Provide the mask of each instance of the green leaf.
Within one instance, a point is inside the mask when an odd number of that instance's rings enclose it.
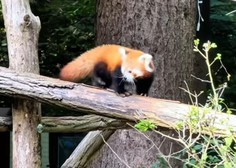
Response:
[[[211,43],[210,47],[213,48],[217,48],[217,47],[216,43]]]
[[[199,39],[195,39],[194,41],[194,45],[197,46],[199,45],[200,40]]]
[[[205,162],[207,158],[207,153],[203,153],[202,157],[201,155],[201,160]]]
[[[134,127],[143,132],[147,131],[148,130],[152,130],[156,129],[156,125],[149,120],[141,120],[141,121],[134,126]]]
[[[229,73],[227,76],[227,80],[230,81],[231,75]]]
[[[177,122],[176,124],[176,128],[177,130],[181,130],[184,126],[184,123],[182,122]]]
[[[234,166],[230,163],[232,162],[226,161],[224,163],[224,168],[232,168]]]
[[[193,146],[193,149],[197,151],[201,150],[202,149],[202,145],[198,144],[198,145]]]
[[[225,140],[225,145],[228,147],[230,147],[232,143],[233,139],[232,137],[227,137],[223,140]]]
[[[215,58],[215,60],[221,60],[222,55],[219,53],[218,52]]]
[[[203,47],[206,49],[208,49],[208,43],[203,43]]]
[[[232,114],[232,111],[229,109],[227,109],[226,113],[228,114]]]

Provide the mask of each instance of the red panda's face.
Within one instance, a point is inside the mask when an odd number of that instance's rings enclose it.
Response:
[[[137,50],[133,50],[127,51],[123,48],[121,48],[120,51],[121,57],[122,55],[122,60],[121,71],[125,80],[130,83],[134,83],[135,80],[139,78],[141,78],[150,77],[151,73],[152,75],[154,71],[153,58],[150,54],[147,54]]]

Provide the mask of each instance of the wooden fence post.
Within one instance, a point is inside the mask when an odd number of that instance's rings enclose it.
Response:
[[[19,72],[29,72],[39,74],[38,51],[37,47],[38,43],[38,37],[40,29],[40,22],[39,18],[33,15],[30,8],[29,0],[17,0],[13,1],[5,0],[1,0],[2,4],[3,13],[5,26],[7,35],[8,48],[9,62],[10,68]],[[41,114],[40,113],[40,104],[29,100],[18,99],[14,99],[12,107],[13,135],[13,168],[37,168],[41,167],[41,158],[40,135],[37,131],[37,126],[40,121]]]

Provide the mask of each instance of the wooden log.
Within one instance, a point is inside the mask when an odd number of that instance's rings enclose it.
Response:
[[[87,132],[91,131],[108,129],[109,130],[114,130],[119,129],[130,128],[130,126],[126,124],[127,120],[113,119],[108,117],[104,117],[95,115],[84,115],[86,116],[70,117],[72,116],[64,117],[42,117],[41,125],[40,123],[37,128],[40,133],[44,132],[55,133],[70,133]],[[2,132],[11,131],[12,125],[12,118],[10,117],[0,117],[0,132]],[[131,124],[133,123],[128,122]]]
[[[86,136],[76,148],[70,156],[64,163],[61,167],[62,168],[82,168],[87,166],[87,163],[90,158],[91,160],[91,157],[95,157],[95,152],[96,152],[101,148],[104,143],[104,140],[107,140],[114,131],[108,130],[104,130],[106,131],[93,131],[89,132]]]
[[[14,71],[0,67],[0,94],[7,96],[28,98],[28,99],[59,106],[75,110],[79,113],[83,112],[86,113],[109,117],[117,119],[122,119],[132,121],[148,118],[161,127],[172,128],[178,123],[187,119],[192,108],[192,106],[175,101],[165,100],[146,97],[138,96],[120,97],[113,92],[95,88],[87,85],[73,83],[29,73],[24,73],[20,74]],[[215,131],[220,135],[224,135],[227,133],[229,126],[236,132],[236,116],[223,113],[213,112],[204,116],[209,119],[214,118],[214,123]],[[199,108],[199,112],[201,112],[202,108]],[[222,124],[223,122],[227,125]]]
[[[45,132],[58,132],[63,133],[63,132],[67,133],[80,132],[86,132],[98,130],[102,130],[106,129],[111,130],[128,128],[131,127],[126,124],[127,121],[109,118],[110,117],[103,117],[95,115],[84,115],[86,116],[70,117],[42,117],[42,131]]]

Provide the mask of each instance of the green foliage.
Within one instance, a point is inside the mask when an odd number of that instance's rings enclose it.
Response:
[[[83,52],[93,47],[94,45],[94,36],[95,10],[96,0],[55,0],[51,1],[45,0],[40,1],[33,1],[31,5],[33,13],[39,16],[41,21],[41,30],[39,40],[39,52],[40,66],[41,74],[49,76],[57,77],[58,74],[61,67],[74,58]],[[0,7],[0,66],[8,66],[7,48],[6,37],[1,9],[1,4]]]
[[[211,3],[211,41],[215,41],[218,45],[219,46],[218,48],[223,56],[222,59],[223,64],[226,66],[232,76],[231,80],[228,83],[228,87],[226,88],[223,96],[229,107],[231,107],[236,108],[236,104],[235,100],[236,94],[236,68],[235,70],[236,64],[235,58],[236,48],[236,11],[235,13],[236,7],[236,3],[231,0],[212,0]],[[213,74],[217,74],[216,83],[217,84],[223,83],[225,75],[225,72],[218,68],[213,68],[214,72]]]
[[[8,67],[8,62],[7,47],[6,33],[4,27],[4,22],[2,12],[1,2],[0,4],[0,66]]]
[[[236,9],[235,7],[236,5],[232,0],[223,0],[225,1],[219,0],[212,0],[211,3],[211,18],[212,20],[216,20],[224,22],[231,22],[236,20],[235,13],[236,15],[236,13],[232,12],[233,11]]]
[[[181,145],[182,149],[176,152],[166,155],[163,154],[158,157],[157,162],[153,163],[153,167],[170,167],[169,159],[172,158],[182,160],[184,168],[209,168],[213,167],[218,168],[229,168],[236,167],[236,146],[234,133],[229,123],[229,116],[225,116],[220,119],[216,114],[220,112],[226,112],[227,114],[231,114],[231,109],[227,105],[222,97],[224,90],[227,85],[220,85],[216,84],[212,74],[212,68],[214,64],[218,64],[223,67],[226,75],[225,79],[227,83],[230,78],[230,75],[222,63],[222,54],[216,53],[212,60],[209,54],[212,50],[217,48],[216,44],[209,41],[200,46],[200,42],[197,38],[194,42],[194,51],[199,53],[205,61],[208,71],[207,75],[209,80],[203,80],[208,83],[212,89],[204,106],[197,103],[199,94],[190,93],[189,89],[182,89],[190,95],[193,105],[188,115],[182,122],[176,123],[176,129],[177,137],[166,135],[157,130],[152,126],[154,132],[160,135],[170,139]],[[153,123],[150,123],[149,120],[144,120],[134,126],[142,131],[148,130]],[[222,135],[218,125],[225,131],[224,138],[218,135]],[[154,142],[152,146],[156,146]]]
[[[136,128],[142,132],[144,132],[148,130],[152,130],[156,129],[157,126],[149,120],[141,120],[140,122],[135,125],[135,129]]]
[[[59,72],[62,66],[66,64],[73,59],[83,52],[93,47],[94,45],[94,33],[95,11],[95,0],[54,0],[52,1],[46,1],[34,4],[32,8],[34,14],[39,16],[41,21],[42,26],[39,39],[39,49],[40,69],[40,73],[47,76],[58,77]],[[64,109],[59,109],[55,107],[50,107],[46,106],[44,113],[46,115],[63,115],[66,111]],[[73,115],[75,113],[66,110],[67,114]]]
[[[201,168],[220,167],[225,167],[230,168],[236,166],[235,161],[236,155],[235,151],[236,147],[235,143],[235,139],[230,127],[228,124],[228,119],[226,118],[218,119],[224,128],[228,130],[227,136],[223,138],[219,137],[216,133],[216,129],[214,126],[216,120],[212,111],[221,112],[225,111],[229,114],[232,112],[224,102],[224,99],[221,98],[224,88],[220,86],[216,87],[212,74],[211,70],[213,65],[217,60],[223,66],[228,79],[230,78],[230,74],[229,74],[224,66],[221,61],[221,54],[216,54],[212,62],[210,60],[209,53],[211,49],[217,48],[217,44],[209,42],[203,44],[203,52],[199,48],[199,41],[198,39],[194,41],[194,51],[198,52],[205,60],[208,70],[209,83],[211,84],[211,90],[212,90],[204,107],[204,110],[199,110],[199,108],[194,106],[189,114],[189,119],[181,124],[182,130],[188,129],[189,135],[188,140],[182,139],[183,145],[189,147],[184,151],[187,157],[184,161],[184,167],[197,167]],[[195,138],[191,137],[195,134]],[[180,124],[178,122],[178,129]],[[179,131],[181,130],[177,129]]]
[[[231,76],[228,72],[221,60],[222,59],[222,55],[219,53],[217,53],[215,57],[214,56],[213,61],[210,61],[210,58],[209,53],[211,49],[213,49],[217,48],[217,45],[214,43],[212,43],[209,41],[203,44],[203,50],[202,52],[199,48],[199,40],[198,39],[194,40],[194,51],[200,54],[203,58],[205,60],[208,72],[209,80],[205,82],[210,83],[211,93],[209,93],[208,97],[208,101],[205,106],[208,108],[210,108],[218,111],[222,111],[222,107],[221,104],[224,104],[224,99],[222,98],[221,97],[224,91],[227,86],[227,83],[230,80]],[[213,77],[212,68],[213,66],[217,61],[223,69],[227,76],[227,82],[224,82],[224,83],[221,87],[219,84],[219,87],[215,85],[215,81]]]
[[[44,8],[35,8],[33,13],[37,13],[40,17],[42,25],[39,42],[39,53],[41,72],[42,74],[50,76],[57,76],[58,73],[61,67],[74,58],[83,52],[94,46],[94,33],[95,11],[95,0],[71,0],[67,1],[59,0],[55,0],[47,4],[46,4]]]
[[[8,67],[8,60],[7,49],[7,45],[6,34],[5,29],[0,27],[0,66]],[[1,20],[0,22],[1,24]]]

